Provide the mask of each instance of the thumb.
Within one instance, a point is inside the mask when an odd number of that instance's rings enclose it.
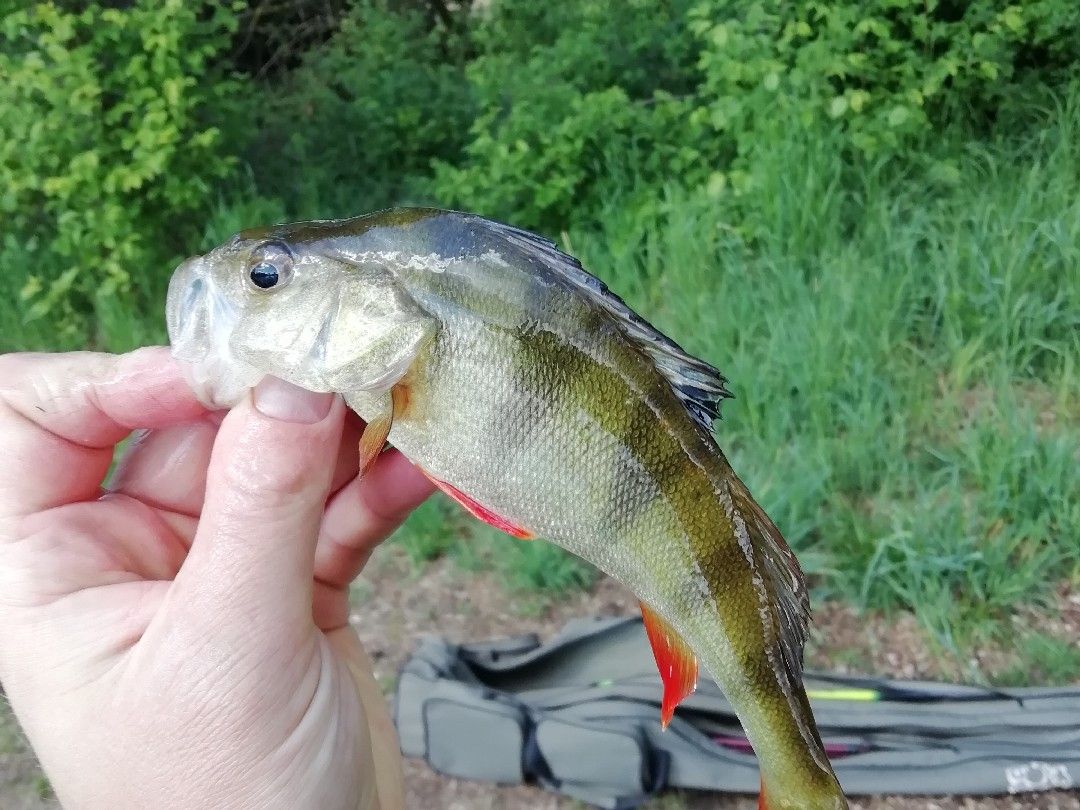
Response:
[[[212,604],[242,604],[246,615],[259,616],[273,624],[294,619],[310,624],[316,540],[337,457],[345,411],[342,401],[333,394],[313,394],[274,377],[267,377],[223,421],[208,464],[205,503],[190,553],[176,584],[204,593],[209,590]]]

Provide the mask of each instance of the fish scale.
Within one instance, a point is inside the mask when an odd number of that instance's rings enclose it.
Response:
[[[815,728],[800,676],[808,608],[801,571],[777,530],[732,470],[712,435],[711,423],[726,392],[723,376],[648,325],[573,259],[542,238],[474,215],[410,208],[338,222],[302,223],[248,232],[178,269],[170,286],[169,327],[176,354],[190,363],[192,379],[211,402],[221,405],[269,372],[314,390],[338,391],[368,423],[364,453],[375,453],[387,439],[474,514],[519,536],[541,536],[578,555],[629,587],[639,597],[663,685],[662,720],[666,725],[677,703],[694,688],[699,662],[723,686],[758,756],[762,775],[762,807],[830,809],[847,807]],[[282,292],[242,283],[255,255],[281,256]]]

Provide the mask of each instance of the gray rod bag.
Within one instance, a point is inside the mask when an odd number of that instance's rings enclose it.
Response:
[[[734,714],[715,683],[703,676],[696,692],[683,702],[666,732],[659,723],[660,682],[640,619],[576,619],[546,645],[533,635],[477,644],[455,645],[439,639],[426,639],[402,669],[393,710],[404,755],[425,759],[434,770],[450,776],[508,784],[531,782],[602,808],[629,810],[668,787],[755,794],[760,786],[757,765]],[[1080,785],[1080,687],[999,690],[939,683],[840,677],[810,672],[805,677],[816,719],[838,776],[847,794],[995,794],[1066,789]]]

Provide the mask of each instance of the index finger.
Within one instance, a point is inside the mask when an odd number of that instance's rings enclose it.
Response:
[[[55,506],[97,497],[117,443],[135,428],[158,428],[196,419],[206,412],[184,380],[180,368],[165,348],[157,347],[120,355],[83,352],[64,354],[8,354],[0,358],[0,517],[26,515]]]

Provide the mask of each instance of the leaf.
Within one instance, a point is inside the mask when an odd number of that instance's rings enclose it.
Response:
[[[911,112],[907,107],[901,106],[896,106],[888,113],[887,120],[888,125],[894,128],[899,127],[906,123],[911,118]]]
[[[45,288],[39,276],[31,275],[27,279],[19,293],[19,298],[21,302],[26,302],[38,295]]]
[[[727,176],[722,172],[713,172],[709,177],[706,188],[706,193],[711,197],[719,197],[723,194],[727,187]]]
[[[852,110],[857,113],[861,112],[871,100],[870,94],[863,90],[856,90],[851,92],[848,98],[849,103]]]

